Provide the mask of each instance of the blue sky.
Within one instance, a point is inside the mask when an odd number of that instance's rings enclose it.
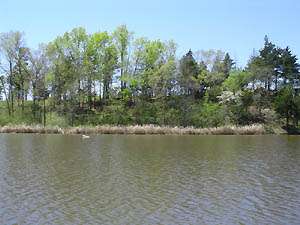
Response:
[[[183,1],[167,0],[151,0],[146,1],[136,0],[117,0],[113,1],[91,0],[51,0],[46,1],[36,0],[19,1],[9,0],[0,0],[0,32],[6,32],[12,30],[25,31],[27,42],[30,47],[36,47],[38,43],[51,41],[57,36],[75,27],[82,26],[90,32],[105,30],[111,31],[120,24],[126,24],[130,30],[134,31],[136,37],[144,36],[152,39],[175,40],[179,46],[178,55],[183,54],[191,48],[194,51],[202,49],[219,49],[230,52],[233,57],[238,60],[238,65],[244,65],[253,51],[253,48],[258,49],[262,46],[264,35],[267,34],[273,42],[283,47],[289,45],[300,58],[300,0],[294,0],[187,0]]]

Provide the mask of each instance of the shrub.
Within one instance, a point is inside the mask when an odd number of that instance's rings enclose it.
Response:
[[[46,122],[47,126],[52,126],[67,127],[68,125],[68,123],[65,117],[61,116],[54,112],[50,113],[49,112],[46,116]]]
[[[192,114],[191,119],[192,124],[197,127],[216,127],[224,125],[226,120],[225,117],[225,111],[223,107],[218,104],[214,103],[203,103],[205,104],[195,106],[194,105]]]

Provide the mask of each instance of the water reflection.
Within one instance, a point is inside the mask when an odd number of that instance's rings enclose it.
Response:
[[[24,135],[2,134],[0,138],[0,222],[4,224],[158,224],[240,224],[295,224],[300,221],[300,138],[295,136],[203,136],[199,137],[187,136],[124,136],[110,135],[94,136],[84,141],[80,136],[44,135]]]

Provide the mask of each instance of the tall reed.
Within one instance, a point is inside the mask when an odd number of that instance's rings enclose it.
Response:
[[[265,134],[266,132],[263,125],[253,125],[238,127],[240,126],[226,126],[214,128],[205,128],[183,127],[175,127],[163,126],[147,125],[139,126],[141,125],[129,126],[116,126],[104,125],[93,127],[73,127],[69,128],[51,127],[45,127],[37,125],[36,126],[20,125],[13,125],[0,127],[0,133],[28,133],[51,134],[125,134],[148,135],[154,134],[163,135],[258,135]]]

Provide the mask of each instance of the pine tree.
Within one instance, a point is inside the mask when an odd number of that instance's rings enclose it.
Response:
[[[223,69],[222,67],[223,71],[222,72],[224,73],[226,78],[228,78],[231,70],[232,70],[235,64],[234,60],[232,59],[231,58],[229,54],[229,52],[228,54],[227,52],[225,56],[222,64],[224,65],[222,65]]]
[[[180,61],[180,69],[179,67],[181,78],[181,85],[184,91],[184,94],[191,95],[193,91],[193,80],[197,78],[199,74],[199,68],[197,63],[193,56],[193,53],[190,49],[189,51],[185,56],[184,55]]]
[[[288,80],[288,82],[292,83],[294,79],[297,79],[299,74],[299,65],[297,62],[298,58],[294,55],[293,55],[289,47],[284,48],[286,49],[278,49],[279,55],[279,69],[282,75],[283,81],[284,79],[284,84],[286,84]]]

